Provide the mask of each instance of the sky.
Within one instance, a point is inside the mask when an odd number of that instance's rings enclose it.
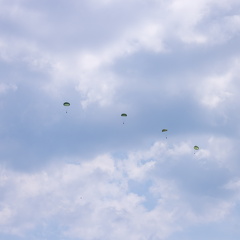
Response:
[[[240,100],[240,0],[50,0],[0,0],[0,222],[0,239],[9,240],[190,240],[235,240],[240,238],[240,124],[239,104]],[[64,102],[70,102],[70,107],[63,107]],[[195,145],[199,146],[199,150],[193,150]],[[125,112],[127,117],[120,117]]]

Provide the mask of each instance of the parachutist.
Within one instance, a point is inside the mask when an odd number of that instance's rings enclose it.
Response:
[[[63,106],[68,107],[70,106],[70,103],[69,102],[65,102],[64,101]],[[66,112],[67,114],[67,109]]]
[[[121,116],[122,117],[127,117],[127,114],[126,113],[122,113]],[[124,125],[124,122],[123,123]]]
[[[167,132],[169,130],[167,129],[162,129],[162,132]],[[166,138],[167,140],[167,135]]]

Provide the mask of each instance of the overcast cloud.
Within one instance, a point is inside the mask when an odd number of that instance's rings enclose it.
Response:
[[[240,118],[239,109],[240,93],[240,2],[236,0],[127,0],[54,0],[50,1],[10,0],[0,0],[0,183],[0,240],[41,240],[45,239],[74,240],[235,240],[240,237],[240,174],[239,151]],[[65,101],[72,103],[70,107],[62,106]],[[129,114],[125,119],[121,117],[122,112]],[[192,148],[196,145],[200,147],[197,151]],[[162,133],[163,127],[169,131]]]

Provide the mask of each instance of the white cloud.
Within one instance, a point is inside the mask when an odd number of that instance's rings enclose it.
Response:
[[[189,223],[190,222],[193,224],[201,223],[218,222],[222,221],[226,218],[227,218],[229,214],[230,214],[233,207],[232,202],[230,201],[223,201],[209,198],[208,201],[209,201],[207,204],[207,199],[204,200],[205,205],[201,213],[192,211],[189,209],[186,213]]]
[[[0,226],[3,225],[9,224],[9,220],[11,219],[12,215],[12,214],[11,210],[7,207],[1,206],[0,217]]]
[[[12,84],[0,83],[0,94],[3,94],[8,92],[9,91],[16,91],[17,90],[17,86],[14,84]]]
[[[53,20],[49,26],[44,19],[49,16],[31,8],[27,8],[25,4],[15,4],[14,9],[9,5],[4,6],[10,14],[11,21],[20,21],[18,24],[29,32],[34,32],[33,36],[26,40],[20,37],[12,38],[5,36],[2,41],[1,48],[1,54],[3,59],[12,59],[17,57],[26,62],[30,66],[48,74],[49,80],[43,87],[52,95],[58,95],[64,92],[67,85],[73,85],[77,91],[79,91],[82,97],[81,104],[85,108],[92,103],[98,103],[102,106],[108,105],[113,101],[118,89],[121,78],[110,70],[111,65],[119,59],[143,50],[153,51],[157,53],[171,49],[168,40],[171,36],[177,36],[187,42],[206,42],[207,34],[196,29],[196,26],[211,12],[215,5],[221,5],[225,2],[217,3],[214,1],[199,1],[193,4],[191,1],[172,1],[166,4],[161,1],[154,1],[150,3],[142,3],[138,6],[135,1],[131,1],[131,6],[139,7],[140,9],[135,17],[129,13],[127,17],[129,20],[128,25],[122,27],[121,21],[115,23],[117,24],[107,31],[111,39],[95,47],[84,50],[84,46],[80,41],[77,51],[73,51],[61,53],[57,52],[43,45],[34,34],[38,33],[43,39],[54,28],[57,34],[59,28]],[[202,100],[214,107],[220,103],[223,98],[227,97],[225,94],[220,96],[211,92]],[[102,11],[100,6],[107,4],[111,11],[116,11],[116,7],[120,5],[119,9],[124,10],[121,4],[114,1],[100,2],[97,7],[93,7],[98,14]],[[238,23],[238,15],[226,18],[226,29],[228,29],[232,22]],[[47,26],[48,30],[44,32],[42,27],[35,30],[35,25],[41,23]],[[117,35],[116,29],[121,26]],[[83,34],[88,30],[83,28]],[[92,5],[86,6],[91,9]],[[238,31],[236,26],[234,32]],[[75,37],[79,36],[76,32]],[[30,17],[31,21],[27,21]]]
[[[205,95],[202,99],[202,103],[210,108],[215,108],[217,107],[232,96],[232,94],[229,89],[229,85],[231,80],[232,80],[232,76],[229,74],[227,74],[223,76],[211,77],[207,78],[201,85],[201,93]]]
[[[1,188],[2,194],[1,201],[2,209],[0,213],[6,219],[0,223],[2,232],[26,235],[30,229],[34,229],[49,221],[54,221],[58,224],[66,226],[61,234],[72,237],[81,237],[85,239],[93,239],[98,236],[102,239],[121,239],[128,236],[128,239],[147,239],[151,237],[166,239],[169,235],[185,226],[198,222],[215,222],[225,218],[232,207],[231,202],[211,199],[203,199],[204,206],[202,211],[197,213],[192,206],[185,203],[186,199],[184,194],[174,179],[170,180],[152,173],[158,168],[162,168],[161,163],[173,165],[174,158],[170,158],[178,155],[178,162],[182,156],[193,155],[191,149],[183,144],[171,148],[162,142],[157,142],[148,149],[131,153],[123,160],[113,158],[108,154],[99,156],[94,159],[74,164],[59,163],[50,166],[43,171],[34,173],[19,173],[6,169],[2,170]],[[151,211],[145,208],[144,203],[147,199],[144,195],[142,196],[130,191],[128,184],[130,179],[142,183],[151,179],[152,183],[149,187],[149,192],[158,201]],[[225,161],[228,157],[221,152],[218,156]],[[181,224],[181,219],[185,219],[184,224]],[[214,154],[219,150],[213,149]],[[225,148],[226,154],[230,151]],[[10,229],[15,229],[12,233]]]
[[[101,106],[104,106],[111,105],[112,101],[116,92],[116,89],[118,85],[117,80],[117,78],[113,73],[109,72],[110,73],[104,72],[99,72],[95,70],[92,74],[89,70],[89,72],[83,73],[79,78],[77,85],[75,89],[80,92],[81,98],[81,104],[83,108],[86,108],[89,104],[93,103],[97,103]]]
[[[238,119],[239,85],[239,59],[231,49],[212,56],[221,44],[227,48],[228,41],[238,37],[239,27],[239,16],[234,9],[239,3],[235,1],[202,0],[195,2],[189,0],[157,1],[133,1],[126,2],[110,0],[60,3],[69,8],[56,7],[52,5],[45,6],[45,1],[36,5],[26,0],[9,2],[1,1],[3,6],[0,10],[1,20],[10,27],[0,29],[0,62],[7,66],[1,76],[0,93],[3,101],[7,102],[11,98],[6,93],[18,90],[20,103],[30,120],[26,122],[19,115],[13,120],[5,114],[1,123],[1,161],[17,163],[25,166],[29,151],[46,164],[40,171],[37,166],[34,172],[19,172],[6,167],[0,173],[0,232],[26,237],[37,231],[43,231],[47,238],[53,224],[61,227],[56,234],[62,237],[90,239],[158,239],[167,240],[176,231],[182,230],[187,232],[193,225],[219,223],[227,222],[239,199],[239,180],[234,178],[237,173],[237,135],[228,134],[211,122],[220,116],[224,116],[224,127]],[[112,125],[107,130],[100,128],[97,114],[89,117],[87,109],[93,103],[98,114],[104,106],[110,113],[125,104],[127,109],[133,108],[129,123],[125,125],[126,135],[122,135],[120,128]],[[43,88],[50,97],[62,98],[70,97],[85,109],[86,118],[82,121],[81,117],[71,114],[59,117],[57,108],[47,116],[43,110],[48,103]],[[172,136],[162,141],[152,140],[166,123],[178,131],[172,130]],[[78,156],[83,156],[81,150],[96,156],[84,161]],[[24,90],[31,91],[33,82],[37,86],[31,96],[26,97]],[[21,160],[18,151],[14,151],[11,143],[21,147]],[[31,111],[35,105],[40,106],[34,119]],[[126,66],[132,74],[126,75],[121,66]],[[194,154],[193,145],[199,144],[200,150]],[[134,119],[134,114],[138,111],[142,118]],[[117,157],[116,149],[123,154],[124,158]],[[179,99],[189,104],[186,110]],[[53,116],[57,124],[48,124]],[[145,146],[148,141],[154,142],[152,146]],[[55,157],[65,155],[65,160]],[[235,193],[227,195],[227,189]],[[15,113],[16,108],[7,108]],[[18,76],[17,80],[8,76]],[[106,149],[114,154],[106,153]],[[74,156],[72,161],[69,153]],[[71,161],[76,164],[66,164]]]

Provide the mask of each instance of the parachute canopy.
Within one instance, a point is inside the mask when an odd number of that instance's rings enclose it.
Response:
[[[162,129],[162,133],[163,132],[169,131],[166,129]]]
[[[66,106],[70,106],[70,103],[68,102],[64,102],[63,105]]]
[[[199,150],[199,147],[198,146],[194,146],[194,148],[195,150]]]

